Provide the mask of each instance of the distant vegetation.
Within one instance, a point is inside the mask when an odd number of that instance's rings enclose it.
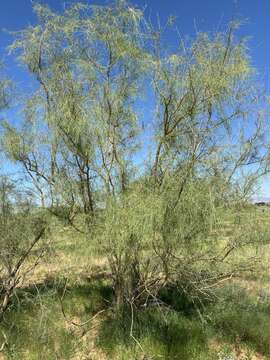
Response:
[[[197,33],[195,38],[187,40],[178,37],[172,17],[163,27],[152,25],[138,9],[121,0],[104,6],[88,6],[77,3],[69,7],[62,13],[55,13],[46,6],[35,4],[34,9],[39,22],[18,32],[8,50],[24,68],[32,82],[29,93],[15,97],[19,90],[5,77],[3,68],[0,84],[0,110],[15,107],[20,111],[19,122],[3,118],[1,122],[0,145],[5,159],[16,171],[10,176],[1,171],[0,182],[0,331],[0,350],[5,359],[237,359],[266,359],[270,357],[270,321],[269,292],[266,287],[268,273],[267,258],[269,251],[269,213],[251,204],[250,200],[261,178],[269,172],[268,98],[262,89],[248,51],[247,42],[237,37],[238,22],[232,22],[220,33]],[[175,45],[168,44],[168,32],[175,35]]]

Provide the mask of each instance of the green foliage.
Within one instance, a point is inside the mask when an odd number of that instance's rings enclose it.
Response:
[[[25,143],[39,142],[39,146],[23,149],[21,140],[14,142],[10,136],[12,131],[5,125],[7,155],[13,160],[21,161],[39,192],[47,185],[50,189],[41,197],[50,199],[52,205],[67,204],[71,207],[82,206],[86,212],[93,212],[97,201],[95,194],[99,189],[101,181],[107,192],[114,193],[126,187],[131,169],[129,160],[136,147],[135,137],[138,131],[137,117],[132,106],[138,95],[138,90],[144,63],[143,49],[141,41],[141,29],[142,15],[140,11],[130,7],[124,1],[103,7],[76,5],[69,8],[61,15],[55,14],[46,7],[36,4],[34,8],[39,19],[39,24],[19,32],[10,50],[17,54],[18,58],[37,79],[40,88],[28,99],[24,109],[26,131],[16,136],[16,140],[23,137]],[[46,183],[38,188],[38,179]]]
[[[265,97],[261,95],[246,43],[235,36],[238,24],[232,23],[222,32],[213,34],[199,33],[190,41],[181,41],[173,52],[164,50],[163,29],[152,28],[140,10],[121,0],[102,6],[90,6],[77,3],[58,13],[40,4],[33,5],[38,22],[18,32],[10,49],[35,81],[35,85],[22,104],[20,125],[2,121],[1,149],[10,160],[22,166],[27,179],[22,182],[40,209],[22,202],[13,184],[4,179],[0,184],[0,270],[3,304],[10,300],[35,258],[40,259],[45,248],[41,246],[32,251],[44,226],[43,217],[47,219],[46,210],[62,220],[63,231],[72,232],[68,225],[79,231],[75,241],[56,245],[55,251],[73,251],[74,256],[64,259],[87,257],[89,271],[92,254],[99,255],[112,284],[107,290],[73,287],[77,297],[66,299],[67,311],[81,318],[86,313],[85,298],[89,295],[90,312],[103,303],[99,295],[105,290],[109,302],[118,305],[102,325],[99,344],[112,357],[121,351],[121,358],[141,357],[137,337],[149,357],[195,359],[211,357],[207,342],[207,336],[198,319],[204,323],[209,317],[206,309],[215,301],[218,287],[227,280],[258,269],[259,251],[268,243],[269,231],[254,212],[243,209],[258,180],[269,171],[269,147],[266,141],[264,105]],[[52,324],[51,316],[56,309],[54,288],[47,291],[51,298],[38,294],[48,306],[44,316],[45,331],[35,318],[43,308],[34,306],[30,315],[15,309],[20,324],[16,325],[16,335],[27,318],[31,323],[26,331],[28,337],[38,328],[38,337],[30,347],[34,357],[40,348],[45,357],[69,358],[74,351],[70,333]],[[256,332],[248,330],[253,321],[251,317],[244,320],[233,304],[231,309],[221,310],[220,324],[215,318],[215,326],[235,335],[243,327],[243,337],[268,354],[268,341],[260,332],[261,346]],[[146,109],[154,118],[141,128],[138,102],[144,91],[151,92],[157,109]],[[0,81],[0,109],[6,100],[7,82]],[[26,339],[15,341],[14,356],[25,356],[20,352]],[[139,156],[149,159],[146,167],[137,164]],[[82,311],[75,306],[77,298],[81,301]],[[257,320],[269,331],[259,314]]]
[[[217,183],[213,188],[213,183],[199,178],[191,180],[183,188],[179,176],[173,175],[163,180],[162,186],[158,189],[151,188],[147,182],[138,183],[116,199],[110,199],[100,219],[99,230],[96,236],[100,240],[109,261],[114,283],[116,301],[117,305],[125,303],[147,304],[161,300],[177,309],[183,309],[187,306],[195,311],[201,311],[206,302],[214,301],[216,288],[221,284],[232,277],[258,270],[260,266],[259,262],[262,246],[268,242],[268,236],[264,224],[260,224],[256,212],[246,212],[227,208],[227,203],[220,199]],[[178,302],[165,295],[168,290],[175,297],[179,298]],[[230,216],[230,229],[226,230],[225,223]],[[226,190],[222,184],[222,191]],[[232,189],[228,188],[229,194]]]

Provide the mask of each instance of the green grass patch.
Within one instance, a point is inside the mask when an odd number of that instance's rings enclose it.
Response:
[[[257,297],[249,295],[244,289],[232,287],[223,292],[223,300],[217,303],[210,313],[214,329],[216,329],[221,336],[229,342],[234,343],[238,342],[246,344],[260,353],[270,358],[270,307],[269,296],[263,297],[265,296]]]
[[[60,359],[71,359],[79,344],[78,339],[67,325],[61,310],[59,298],[63,290],[63,281],[58,280],[54,280],[19,291],[10,309],[5,315],[4,320],[1,325],[1,330],[6,334],[8,341],[8,345],[4,351],[8,359],[37,360]],[[111,290],[106,285],[96,282],[93,286],[88,284],[72,284],[67,287],[63,303],[67,317],[70,319],[79,319],[80,322],[84,322],[98,311],[106,306],[111,296]]]

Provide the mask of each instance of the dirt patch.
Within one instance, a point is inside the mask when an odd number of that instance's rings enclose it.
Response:
[[[89,328],[79,328],[75,329],[74,326],[72,330],[78,336],[79,340],[78,344],[78,348],[71,360],[111,360],[107,356],[101,349],[96,346],[96,341],[101,324],[104,319],[101,315],[100,317],[94,318],[91,323]]]
[[[244,345],[239,342],[236,342],[236,344],[231,344],[223,343],[220,339],[214,338],[209,343],[209,348],[214,352],[218,354],[220,360],[228,358],[228,354],[230,356],[232,360],[267,360],[267,358],[260,354],[251,350]],[[226,355],[225,352],[225,348],[226,350]]]

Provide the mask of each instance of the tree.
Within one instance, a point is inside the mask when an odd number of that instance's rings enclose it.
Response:
[[[70,8],[62,15],[55,14],[45,7],[36,4],[34,8],[39,18],[39,25],[22,30],[11,48],[18,52],[20,61],[26,65],[30,73],[34,75],[38,83],[38,89],[28,101],[25,107],[25,124],[21,132],[5,123],[5,149],[10,158],[21,163],[34,183],[43,200],[46,196],[43,189],[47,183],[51,196],[51,207],[58,201],[78,209],[83,207],[85,214],[93,215],[96,204],[95,194],[102,186],[107,193],[113,195],[126,189],[129,177],[129,160],[135,148],[134,140],[137,130],[137,121],[133,107],[142,73],[143,53],[140,32],[141,12],[128,6],[124,1],[118,1],[114,5],[102,7],[77,5]],[[13,145],[12,136],[19,138],[17,149]]]
[[[33,210],[32,203],[25,200],[25,194],[20,194],[13,181],[3,174],[0,174],[0,320],[10,305],[18,287],[22,286],[28,275],[34,271],[46,251],[46,241],[44,242],[46,230],[46,222],[37,216]],[[3,77],[0,83],[0,110],[6,108],[10,105],[10,97],[11,83]],[[11,141],[10,145],[16,154],[20,146],[19,139],[16,135],[6,123],[4,123],[9,133],[7,138]]]
[[[255,249],[266,236],[251,224],[236,224],[231,235],[225,240],[215,236],[226,213],[236,204],[242,204],[250,195],[256,181],[269,170],[269,152],[265,138],[265,117],[259,107],[265,100],[257,88],[253,70],[250,65],[245,42],[236,40],[234,23],[226,31],[214,35],[200,34],[189,44],[180,44],[179,53],[166,56],[157,51],[163,47],[158,43],[150,59],[153,71],[153,84],[158,109],[155,124],[156,151],[153,159],[151,175],[147,175],[139,187],[131,188],[129,193],[115,200],[114,207],[109,207],[105,216],[105,224],[102,230],[106,243],[115,283],[116,304],[131,303],[144,304],[151,300],[157,301],[162,288],[170,287],[177,288],[181,294],[197,304],[212,298],[213,290],[222,282],[244,271],[252,270],[255,265]],[[245,249],[252,247],[251,256],[245,256]]]
[[[258,108],[258,104],[264,100],[256,85],[254,71],[250,65],[245,41],[238,41],[235,37],[236,24],[232,23],[224,33],[219,33],[212,36],[200,32],[190,45],[181,43],[177,53],[160,58],[159,52],[155,52],[155,71],[153,81],[158,106],[156,133],[157,143],[153,171],[156,181],[160,183],[167,172],[172,171],[181,172],[184,184],[189,176],[220,176],[229,182],[238,181],[238,171],[249,165],[261,164],[268,157],[268,149],[263,141],[264,129],[264,121],[263,114]],[[180,192],[184,185],[180,182]]]
[[[11,48],[34,79],[36,87],[23,106],[23,121],[20,127],[4,123],[3,147],[10,159],[22,165],[36,190],[43,205],[56,213],[65,213],[69,222],[74,225],[75,215],[83,213],[95,232],[106,250],[113,276],[116,301],[119,307],[125,302],[142,304],[157,299],[162,288],[174,285],[193,300],[209,296],[216,285],[240,271],[250,269],[251,261],[235,254],[252,245],[252,235],[256,241],[261,239],[254,232],[254,228],[236,223],[233,234],[224,240],[215,236],[220,223],[233,206],[241,204],[248,198],[257,180],[269,170],[269,153],[265,137],[265,115],[261,108],[265,103],[264,95],[258,89],[256,75],[251,65],[246,42],[236,38],[236,24],[230,24],[224,32],[213,34],[198,33],[194,39],[188,42],[179,41],[179,45],[173,53],[165,50],[161,29],[152,29],[145,20],[142,12],[121,0],[105,6],[88,6],[77,4],[68,8],[61,14],[54,13],[48,7],[34,5],[39,24],[20,31]],[[153,121],[151,148],[155,154],[150,154],[148,169],[140,168],[141,176],[133,177],[137,156],[145,156],[138,148],[139,137],[145,140],[149,134],[138,126],[138,111],[136,103],[142,90],[151,91],[157,108]]]

